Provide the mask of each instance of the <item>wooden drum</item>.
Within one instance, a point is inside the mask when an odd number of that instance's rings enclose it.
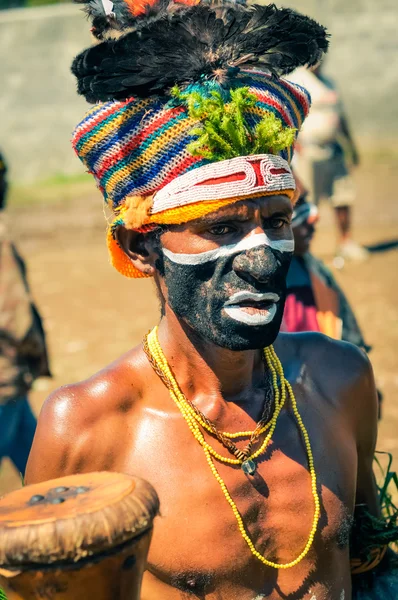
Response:
[[[0,587],[6,592],[8,600],[138,600],[150,542],[153,520],[159,509],[158,499],[154,489],[146,481],[123,474],[100,472],[70,476],[26,487],[4,496],[0,501]]]

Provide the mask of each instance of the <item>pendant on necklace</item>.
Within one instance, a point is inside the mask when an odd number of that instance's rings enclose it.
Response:
[[[247,459],[242,463],[241,467],[244,473],[248,475],[252,475],[255,473],[257,466],[253,459]]]

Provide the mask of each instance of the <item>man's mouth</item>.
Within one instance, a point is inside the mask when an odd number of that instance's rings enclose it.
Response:
[[[244,324],[256,326],[265,325],[271,322],[275,316],[277,309],[277,303],[280,299],[279,295],[272,293],[258,293],[241,291],[234,294],[224,304],[223,311],[231,318]]]

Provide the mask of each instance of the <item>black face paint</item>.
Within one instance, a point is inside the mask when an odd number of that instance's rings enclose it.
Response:
[[[236,351],[263,348],[273,343],[279,331],[282,319],[286,292],[286,277],[292,255],[290,252],[281,252],[266,245],[262,245],[232,256],[226,256],[198,265],[177,264],[162,254],[157,267],[164,278],[168,293],[168,303],[174,313],[188,325],[197,335],[221,347]],[[233,319],[223,310],[224,304],[234,294],[241,291],[259,293],[273,293],[279,296],[274,317],[267,325],[249,325]]]

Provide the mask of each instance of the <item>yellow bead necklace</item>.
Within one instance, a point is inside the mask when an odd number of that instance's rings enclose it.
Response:
[[[195,419],[200,423],[202,427],[212,433],[214,428],[209,427],[200,412],[185,396],[181,391],[171,371],[158,341],[155,329],[155,335],[149,334],[144,340],[144,349],[151,364],[155,371],[165,384],[174,400],[183,413],[188,412],[190,420]],[[255,464],[253,460],[263,453],[270,440],[273,433],[278,415],[286,400],[286,392],[282,380],[282,398],[279,402],[279,392],[277,378],[277,373],[273,363],[272,355],[269,352],[269,348],[264,351],[266,361],[272,374],[273,386],[275,393],[275,407],[278,408],[278,412],[270,422],[260,430],[271,428],[270,434],[266,437],[261,447],[254,453],[248,455],[240,456],[234,459],[220,455],[203,439],[202,445],[207,447],[210,453],[219,460],[234,465],[241,465],[244,471],[251,474],[255,471]],[[228,435],[230,436],[241,437],[252,436],[254,432],[248,431]],[[246,465],[252,466],[248,470],[244,469]],[[198,434],[202,435],[200,429]]]
[[[308,553],[313,542],[317,527],[320,514],[320,502],[317,490],[317,483],[312,452],[308,434],[300,415],[292,388],[289,382],[285,379],[282,365],[272,346],[265,348],[264,353],[266,361],[272,375],[275,398],[275,410],[271,420],[266,426],[261,428],[264,431],[269,430],[261,446],[245,460],[234,459],[220,455],[205,439],[199,425],[208,430],[206,424],[192,407],[180,389],[159,343],[157,335],[157,326],[146,337],[144,345],[145,350],[155,371],[166,384],[171,396],[185,419],[190,430],[203,449],[208,464],[236,518],[241,535],[247,544],[252,554],[265,565],[277,569],[288,569],[298,564]],[[254,460],[264,453],[274,432],[279,415],[285,403],[287,395],[290,399],[293,412],[302,434],[307,453],[309,469],[311,480],[311,489],[315,507],[312,525],[308,540],[304,548],[297,558],[291,562],[279,564],[266,559],[261,553],[257,551],[246,529],[239,511],[215,465],[212,456],[222,462],[234,465],[241,465]],[[252,436],[252,431],[228,434],[232,437],[239,437]],[[279,393],[278,380],[278,375],[282,390]]]

